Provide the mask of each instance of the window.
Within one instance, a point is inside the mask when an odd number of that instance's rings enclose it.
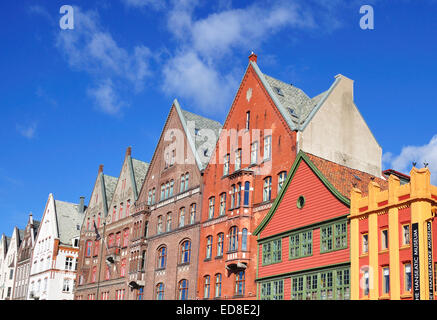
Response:
[[[208,236],[207,238],[206,253],[206,259],[211,259],[212,255],[212,246],[213,238],[212,236]]]
[[[341,270],[337,270],[336,273],[336,297],[334,297],[338,300],[349,300],[350,298],[350,273],[349,269],[345,269]]]
[[[118,300],[124,300],[125,293],[125,289],[118,289],[120,290],[116,290],[116,294],[114,295],[116,295],[115,299]]]
[[[162,283],[158,283],[156,287],[156,300],[163,300],[164,298],[164,284]]]
[[[241,250],[243,251],[247,251],[247,238],[248,232],[246,228],[245,227],[242,231],[242,246]]]
[[[68,279],[64,279],[63,284],[63,292],[70,292],[70,280]],[[46,281],[45,284],[47,283]]]
[[[220,206],[219,215],[221,216],[225,214],[226,208],[226,193],[222,193],[220,196]]]
[[[247,111],[246,114],[246,130],[249,130],[250,128],[250,111]]]
[[[97,267],[93,267],[92,272],[91,282],[94,283],[96,281],[96,277]]]
[[[322,227],[321,228],[321,253],[347,248],[347,223],[345,222],[338,223]]]
[[[144,288],[142,287],[138,289],[137,294],[137,300],[143,300],[144,290]]]
[[[121,261],[120,276],[123,277],[126,275],[126,259],[124,259]]]
[[[250,186],[250,182],[246,181],[248,182],[245,182],[244,187],[244,196],[243,205],[245,206],[249,206],[249,198]]]
[[[158,249],[158,269],[164,269],[166,266],[166,260],[167,254],[166,247],[160,247],[162,248]]]
[[[211,197],[210,199],[209,197],[209,205],[208,218],[211,219],[214,217],[214,209],[215,197]]]
[[[208,299],[210,295],[210,276],[208,275],[204,277],[204,299]]]
[[[243,150],[239,149],[238,149],[235,154],[235,171],[240,170],[241,168],[241,151]]]
[[[174,188],[174,180],[171,180],[170,183],[169,197],[172,197],[173,196]]]
[[[217,298],[221,297],[222,279],[222,275],[220,274],[216,274],[215,279],[215,297]]]
[[[237,185],[236,202],[236,208],[239,208],[241,204],[241,191],[242,187],[241,183],[238,183]]]
[[[179,294],[179,300],[187,300],[188,296],[188,281],[184,279],[180,281],[178,286]]]
[[[383,293],[384,295],[388,295],[390,290],[389,273],[389,267],[387,266],[382,268],[383,284]]]
[[[116,247],[118,247],[118,249],[121,245],[121,232],[117,232],[116,235]]]
[[[381,231],[381,250],[385,250],[388,249],[388,230],[386,229]]]
[[[235,202],[236,192],[236,188],[235,184],[231,186],[231,202],[230,209],[236,208],[235,207]]]
[[[287,174],[284,170],[283,172],[279,173],[278,178],[278,194],[282,188],[283,185],[286,179]]]
[[[312,230],[308,231],[307,231],[296,234],[290,236],[290,257],[291,259],[304,257],[313,255],[312,254]]]
[[[119,220],[123,218],[123,203],[120,204],[119,216]]]
[[[165,199],[165,184],[162,184],[161,187],[161,194],[160,199],[161,201]]]
[[[282,247],[282,243],[281,239],[277,239],[263,244],[262,249],[262,259],[263,265],[266,265],[276,263],[281,261],[282,257]]]
[[[402,227],[403,240],[402,245],[410,245],[410,225],[408,224],[404,225]]]
[[[235,226],[230,229],[229,246],[229,251],[237,251],[238,247],[238,228]]]
[[[151,205],[153,203],[151,202],[152,196],[152,190],[149,190],[148,195],[147,205]]]
[[[167,232],[171,231],[171,221],[172,223],[171,219],[172,220],[171,216],[171,212],[169,212],[168,214],[167,212],[166,223],[166,230]]]
[[[223,175],[224,176],[228,175],[229,173],[229,166],[230,156],[228,153],[224,158]]]
[[[236,274],[235,290],[235,294],[238,296],[243,296],[245,293],[245,272],[243,271],[241,271]]]
[[[186,173],[185,176],[185,191],[188,190],[189,182],[189,173]]]
[[[260,299],[263,300],[283,300],[284,298],[284,281],[282,280],[278,280],[274,281],[261,283],[261,295]]]
[[[72,270],[73,266],[73,258],[71,257],[66,257],[65,266],[65,270]]]
[[[105,269],[105,280],[110,280],[110,269],[108,265],[107,265]]]
[[[162,225],[163,221],[162,220],[162,216],[158,216],[157,230],[157,234],[161,234],[162,232]]]
[[[181,256],[180,263],[182,264],[186,264],[190,263],[191,246],[191,242],[188,240],[187,240],[183,242],[181,246]]]
[[[362,254],[364,254],[368,253],[368,235],[367,233],[362,235]]]
[[[263,201],[267,201],[271,200],[271,188],[272,178],[270,177],[268,177],[264,179],[263,196]]]
[[[129,242],[129,228],[128,228],[124,230],[123,233],[123,247],[127,247]]]
[[[364,269],[363,271],[364,281],[363,295],[366,296],[370,295],[369,294],[369,271],[368,269]]]
[[[172,150],[171,158],[170,162],[170,166],[173,166],[175,162],[175,156],[176,150]]]
[[[217,256],[219,257],[223,256],[223,251],[224,237],[224,233],[220,233],[216,236],[218,237],[217,248]]]
[[[333,283],[333,272],[331,271],[327,271],[329,272],[324,272],[320,274],[320,296],[321,300],[333,300],[334,298]]]
[[[251,145],[251,161],[250,159],[251,164],[256,164],[257,162],[258,145],[258,142],[253,142]]]
[[[153,205],[155,202],[155,193],[156,189],[154,187],[152,190],[152,197],[151,204]]]
[[[271,158],[271,136],[266,136],[264,139],[264,160],[267,160]]]
[[[90,240],[89,239],[86,243],[86,252],[85,250],[86,257],[90,257],[91,255],[92,241]]]
[[[167,181],[165,188],[165,198],[166,200],[169,196],[170,187],[170,183],[168,182]]]
[[[181,207],[183,208],[180,208],[179,219],[179,227],[183,227],[185,224],[185,207]]]
[[[195,223],[196,213],[196,203],[192,203],[194,204],[191,204],[190,209],[190,224],[194,224]]]

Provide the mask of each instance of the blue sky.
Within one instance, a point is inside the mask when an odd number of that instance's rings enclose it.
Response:
[[[132,145],[134,158],[149,162],[173,99],[177,98],[183,108],[223,122],[248,62],[248,56],[252,50],[258,55],[258,64],[264,73],[295,85],[312,97],[328,89],[337,74],[341,73],[355,81],[355,102],[384,152],[384,168],[392,168],[408,173],[414,159],[420,168],[425,159],[429,164],[437,185],[437,139],[436,135],[437,79],[437,3],[431,0],[413,1],[361,1],[315,0],[213,1],[101,0],[91,1],[23,0],[19,1],[2,1],[0,5],[0,133],[1,137],[0,172],[0,232],[10,235],[14,226],[24,228],[30,210],[40,219],[49,193],[54,193],[56,199],[75,202],[83,195],[89,200],[99,164],[105,164],[105,174],[118,176],[126,148]],[[60,7],[66,4],[74,6],[75,30],[60,30]],[[360,6],[370,3],[374,10],[374,30],[360,29]]]

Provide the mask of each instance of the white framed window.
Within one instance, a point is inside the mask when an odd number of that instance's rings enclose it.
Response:
[[[271,159],[271,136],[266,136],[264,139],[264,152],[263,159],[266,160]]]

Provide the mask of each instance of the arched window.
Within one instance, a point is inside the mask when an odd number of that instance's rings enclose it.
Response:
[[[247,251],[247,236],[248,232],[246,228],[245,227],[242,231],[242,246],[241,250],[243,251]]]
[[[162,225],[163,221],[162,220],[162,216],[160,216],[162,215],[158,216],[157,229],[157,234],[161,234],[162,232]]]
[[[196,203],[192,203],[194,204],[191,204],[190,209],[190,224],[194,224],[195,223],[196,215]]]
[[[118,220],[121,220],[123,217],[123,208],[124,204],[122,202],[120,205],[119,211],[119,215]]]
[[[96,277],[97,267],[93,267],[92,272],[91,282],[93,283],[96,282]]]
[[[123,234],[123,247],[127,247],[129,243],[129,228],[125,228],[127,229],[124,229]]]
[[[116,235],[116,247],[120,247],[121,245],[121,232],[117,232]]]
[[[237,208],[240,207],[241,203],[241,191],[242,187],[241,183],[238,183],[237,186],[236,202],[236,206]]]
[[[90,257],[91,255],[92,242],[93,241],[89,240],[86,242],[86,246],[85,255],[86,257]]]
[[[188,298],[188,281],[184,279],[180,281],[178,286],[179,296],[179,300],[187,300]]]
[[[174,180],[171,180],[170,182],[170,186],[169,197],[172,197],[174,192]]]
[[[237,251],[238,249],[238,228],[235,226],[230,229],[229,244],[229,251]]]
[[[235,207],[235,201],[236,191],[236,187],[237,186],[233,185],[231,187],[231,202],[230,209],[236,208]]]
[[[188,239],[181,244],[181,255],[180,262],[181,264],[185,264],[190,263],[191,245],[191,243]]]
[[[217,298],[221,297],[222,278],[222,277],[223,276],[219,273],[220,274],[216,274],[215,279],[215,297]]]
[[[263,196],[263,201],[267,201],[271,200],[271,188],[272,178],[270,177],[268,177],[264,179]]]
[[[158,264],[157,268],[160,269],[164,269],[166,266],[166,264],[167,250],[165,246],[158,249]]]
[[[210,276],[208,275],[207,274],[204,278],[204,298],[207,299],[210,297]]]
[[[225,215],[226,211],[226,194],[225,192],[220,195],[220,207],[219,214],[220,216]]]
[[[217,256],[219,257],[223,256],[224,248],[224,233],[220,233],[216,236],[218,237],[217,247]]]
[[[185,207],[181,207],[183,208],[180,208],[179,217],[179,227],[183,227],[185,224]]]
[[[246,181],[244,185],[244,200],[243,205],[245,206],[249,206],[249,198],[250,186],[250,182]]]
[[[208,218],[211,219],[214,217],[214,211],[215,197],[210,197],[209,200],[209,205]]]
[[[99,247],[100,243],[99,241],[95,241],[94,244],[94,254],[92,255],[97,256],[98,256],[99,252]]]
[[[108,246],[109,248],[113,247],[114,243],[114,234],[110,234],[108,237]]]
[[[120,276],[123,277],[126,275],[126,259],[124,259],[121,261]]]
[[[151,204],[153,205],[155,202],[155,196],[156,190],[154,187],[152,190],[152,197]]]
[[[206,253],[206,259],[211,259],[212,255],[212,246],[213,238],[212,236],[208,236],[207,238]]]
[[[235,294],[238,296],[240,296],[244,295],[245,291],[245,272],[243,271],[241,271],[236,274],[235,290]]]
[[[286,171],[283,171],[278,174],[278,194],[282,188],[283,185],[286,179],[287,173]]]
[[[147,238],[148,236],[148,221],[146,221],[145,224],[144,237]],[[141,220],[140,222],[140,227],[141,225]]]
[[[158,283],[156,287],[156,300],[163,300],[164,298],[164,284],[162,283]]]
[[[167,232],[171,231],[171,224],[172,220],[171,213],[170,211],[168,214],[167,212],[166,221],[166,230]]]

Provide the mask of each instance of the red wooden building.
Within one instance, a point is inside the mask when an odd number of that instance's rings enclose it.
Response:
[[[299,152],[284,184],[270,211],[254,232],[258,239],[257,295],[259,299],[309,300],[330,299],[350,299],[350,248],[349,244],[350,232],[348,219],[350,204],[349,196],[353,186],[366,186],[370,180],[374,180],[386,185],[386,181],[363,172],[355,170],[301,151]]]

